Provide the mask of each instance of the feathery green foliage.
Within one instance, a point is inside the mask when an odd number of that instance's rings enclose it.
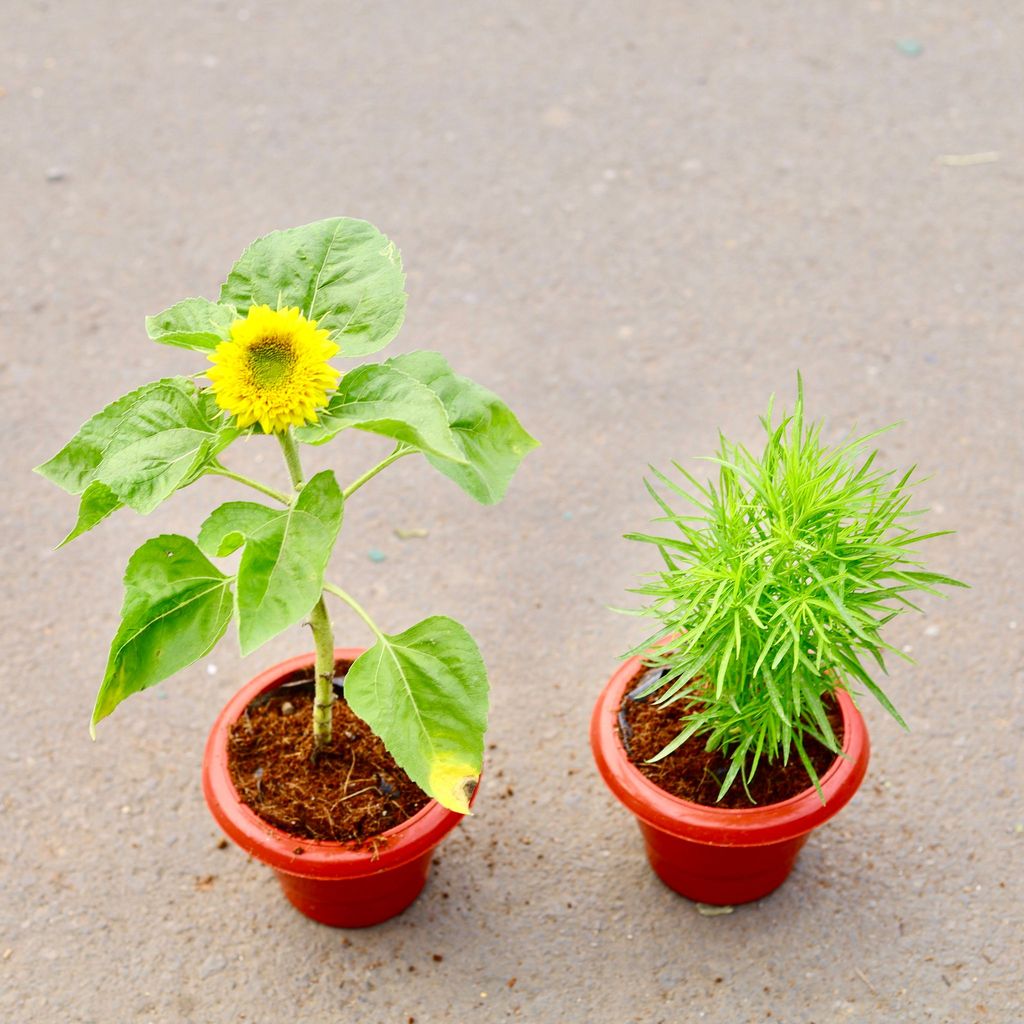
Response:
[[[910,597],[917,592],[937,593],[937,586],[966,586],[952,578],[925,570],[917,559],[918,543],[952,531],[921,532],[911,524],[919,512],[910,509],[913,468],[900,476],[874,468],[877,452],[867,447],[879,431],[830,447],[821,442],[822,424],[805,422],[802,380],[798,377],[798,397],[794,411],[775,425],[771,403],[761,421],[767,436],[760,457],[720,436],[717,483],[704,484],[674,462],[687,487],[651,467],[664,492],[644,481],[664,515],[655,521],[673,525],[679,536],[626,535],[657,546],[666,567],[636,591],[650,600],[642,612],[660,621],[659,631],[632,652],[649,652],[652,645],[676,637],[646,660],[667,670],[638,697],[658,691],[657,705],[686,702],[681,732],[654,760],[668,756],[691,736],[705,736],[708,750],[720,749],[730,762],[718,799],[739,779],[746,788],[762,761],[787,763],[794,748],[816,786],[819,782],[804,748],[810,736],[837,752],[839,748],[825,712],[823,697],[846,684],[861,684],[905,727],[902,718],[864,664],[886,671],[885,653],[908,657],[881,638],[882,626],[914,606]],[[673,494],[691,505],[684,515],[669,503]]]

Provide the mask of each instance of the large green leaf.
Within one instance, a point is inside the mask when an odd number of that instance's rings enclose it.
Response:
[[[128,696],[156,684],[209,653],[224,633],[232,615],[231,581],[210,563],[191,540],[177,535],[162,535],[143,544],[130,558],[124,578],[125,590],[121,624],[112,643],[105,675],[96,699],[90,730]]]
[[[382,740],[396,761],[425,792],[452,810],[468,814],[469,800],[481,773],[488,707],[488,687],[485,667],[475,641],[463,626],[448,617],[436,616],[425,619],[399,635],[385,635],[351,665],[345,679],[345,700]]]
[[[244,537],[244,548],[237,576],[237,601],[240,645],[243,655],[249,654],[270,639],[307,616],[322,594],[324,572],[342,521],[343,497],[332,471],[323,471],[308,481],[291,507],[281,510],[266,509],[270,516],[254,513],[254,503],[239,502],[219,507],[204,526],[200,536],[207,549],[222,552],[232,548],[239,534]]]
[[[195,479],[198,471],[238,435],[235,429],[225,425],[211,393],[199,393],[186,382],[159,389],[135,405],[121,422],[97,472],[97,478],[106,484],[128,506],[143,514],[148,514],[179,487]]]
[[[465,460],[453,437],[444,406],[432,390],[395,367],[386,363],[363,365],[345,374],[326,408],[318,413],[319,422],[296,430],[296,437],[305,443],[323,444],[344,429],[352,427],[394,438],[443,459]]]
[[[295,307],[329,331],[345,356],[360,356],[380,350],[394,338],[402,324],[405,307],[404,278],[399,253],[393,244],[373,226],[361,220],[333,218],[298,227],[271,233],[256,240],[244,251],[220,291],[220,302],[235,306],[243,316],[251,306],[265,304],[273,308]]]
[[[104,452],[110,444],[120,422],[136,403],[155,390],[182,378],[168,378],[155,382],[146,384],[114,401],[88,420],[62,449],[48,461],[37,467],[35,471],[71,494],[81,494],[95,477],[97,468],[102,461]]]
[[[520,424],[517,418],[498,396],[467,378],[454,373],[445,359],[437,353],[424,351],[411,353],[390,359],[386,363],[413,377],[432,390],[444,405],[453,434],[465,460],[465,465],[442,459],[426,451],[427,459],[441,472],[453,480],[472,497],[483,504],[494,504],[503,498],[511,479],[522,460],[538,443]]]
[[[146,515],[177,489],[188,485],[200,476],[212,459],[239,434],[235,428],[228,426],[211,392],[201,392],[189,378],[175,377],[148,384],[118,400],[89,420],[57,455],[36,470],[71,493],[83,493],[78,522],[64,542],[94,526],[122,503]]]
[[[210,353],[219,344],[230,337],[230,324],[238,317],[238,312],[233,306],[211,302],[203,298],[187,298],[158,314],[146,318],[146,329],[150,338],[157,342]]]

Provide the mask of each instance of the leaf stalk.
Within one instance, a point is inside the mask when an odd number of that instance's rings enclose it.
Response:
[[[336,596],[350,606],[372,631],[378,639],[384,639],[384,634],[361,605],[349,594],[335,585],[328,583],[324,583],[324,590]]]
[[[384,469],[402,457],[416,450],[400,443],[396,447],[386,458],[359,477],[343,491],[343,496],[346,501],[363,485]]]
[[[274,488],[264,484],[254,479],[230,470],[218,463],[207,470],[209,474],[222,476],[242,484],[260,492],[286,505],[290,505],[293,499],[286,494]]]

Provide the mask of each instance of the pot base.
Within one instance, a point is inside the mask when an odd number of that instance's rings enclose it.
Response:
[[[711,846],[671,836],[638,821],[645,845],[647,856],[652,868],[664,884],[686,898],[711,905],[735,905],[756,901],[777,889],[789,876],[807,839],[806,835],[771,846],[770,857],[753,857],[750,852],[758,848]]]
[[[284,895],[295,908],[311,919],[328,926],[346,928],[364,928],[386,921],[400,914],[415,902],[425,885],[429,872],[432,850],[421,857],[387,872],[355,879],[327,880],[308,878],[275,870]]]

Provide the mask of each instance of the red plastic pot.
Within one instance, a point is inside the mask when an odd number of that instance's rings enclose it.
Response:
[[[846,692],[837,692],[843,718],[845,757],[837,758],[821,778],[824,805],[813,786],[786,801],[742,809],[719,809],[672,796],[649,780],[630,762],[618,731],[618,715],[624,694],[641,669],[643,660],[637,656],[620,665],[600,696],[592,715],[590,735],[592,748],[600,773],[616,797],[637,817],[652,868],[669,887],[692,900],[728,906],[762,898],[782,884],[789,875],[810,832],[836,814],[852,797],[865,775],[869,758],[869,739],[863,719]]]
[[[292,835],[267,823],[241,802],[228,771],[227,752],[228,730],[253,699],[303,675],[312,676],[313,652],[284,661],[258,675],[239,690],[220,713],[210,733],[205,752],[202,774],[204,796],[212,814],[226,835],[249,854],[269,865],[276,873],[286,897],[302,914],[330,926],[355,928],[377,924],[402,912],[415,900],[425,885],[434,849],[463,816],[433,801],[400,825],[381,833],[372,844],[353,844],[312,840]],[[336,649],[335,655],[338,662],[351,662],[362,653],[362,649]]]

